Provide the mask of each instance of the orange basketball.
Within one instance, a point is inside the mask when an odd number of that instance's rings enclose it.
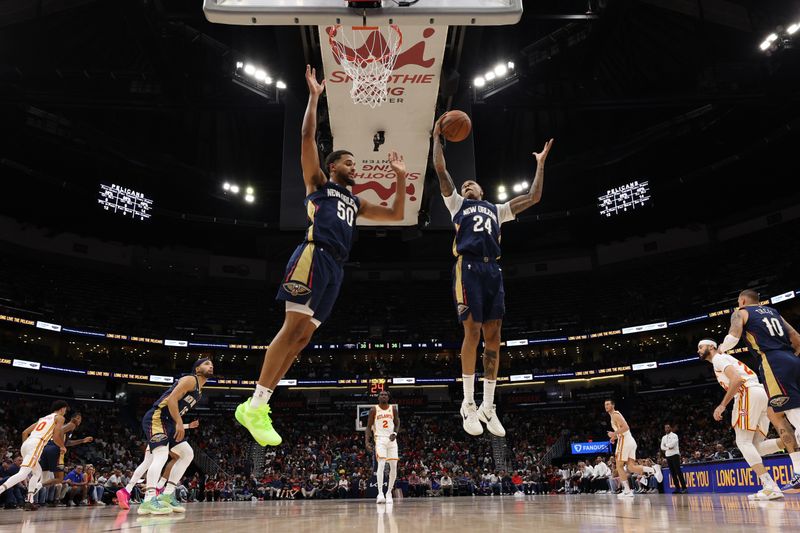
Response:
[[[453,110],[445,113],[441,123],[441,132],[448,141],[454,142],[458,142],[462,141],[468,137],[471,131],[471,121],[469,117],[465,112],[458,110]]]

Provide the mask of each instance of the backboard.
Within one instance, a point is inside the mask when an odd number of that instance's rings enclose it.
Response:
[[[210,22],[237,25],[277,25],[281,26],[342,24],[347,25],[379,25],[400,24],[407,25],[468,26],[504,25],[515,24],[520,20],[523,9],[521,0],[420,0],[408,6],[400,6],[392,0],[383,0],[380,8],[350,8],[346,0],[204,0],[204,13]]]

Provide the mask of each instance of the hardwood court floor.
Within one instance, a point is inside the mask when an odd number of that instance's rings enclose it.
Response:
[[[162,517],[137,516],[135,506],[127,512],[114,507],[44,508],[36,512],[0,511],[0,532],[46,533],[55,532],[83,533],[113,531],[155,533],[210,532],[248,533],[253,532],[306,532],[323,533],[345,531],[364,533],[465,533],[469,531],[484,531],[540,533],[561,532],[689,532],[712,533],[716,530],[728,533],[765,529],[777,532],[796,531],[800,525],[800,497],[788,494],[785,501],[749,503],[745,495],[645,495],[622,501],[611,495],[555,495],[551,496],[505,497],[470,497],[397,500],[390,508],[365,500],[289,501],[267,502],[232,502],[187,504],[187,514]]]

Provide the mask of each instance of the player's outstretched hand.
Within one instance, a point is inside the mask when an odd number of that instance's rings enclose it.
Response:
[[[552,137],[550,140],[546,142],[541,152],[534,152],[532,153],[535,157],[537,161],[537,164],[541,164],[545,162],[546,159],[553,144],[554,140]]]
[[[315,69],[310,67],[310,65],[307,65],[305,75],[310,94],[314,96],[318,96],[321,95],[325,88],[325,82],[324,78],[321,83],[317,81]]]
[[[174,436],[176,441],[179,442],[183,440],[185,435],[185,432],[182,426],[184,426],[181,424],[176,424],[176,427]]]
[[[721,421],[722,420],[722,416],[725,410],[725,406],[719,405],[715,410],[713,414],[714,419],[717,421]]]
[[[441,124],[444,118],[447,114],[447,112],[445,112],[436,120],[433,131],[432,135],[436,137],[442,136],[441,135]]]
[[[390,151],[388,155],[388,159],[391,167],[397,174],[406,174],[406,167],[402,156],[395,151]]]
[[[87,436],[89,437],[85,437],[83,440],[84,443],[92,443],[93,441],[93,437],[91,436]]]
[[[612,431],[607,432],[607,434],[612,443],[613,442],[616,441],[616,433]]]

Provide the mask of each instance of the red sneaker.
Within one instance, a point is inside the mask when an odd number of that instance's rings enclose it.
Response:
[[[117,502],[120,508],[126,510],[130,509],[129,501],[130,499],[130,495],[126,489],[127,488],[121,488],[116,493]]]

